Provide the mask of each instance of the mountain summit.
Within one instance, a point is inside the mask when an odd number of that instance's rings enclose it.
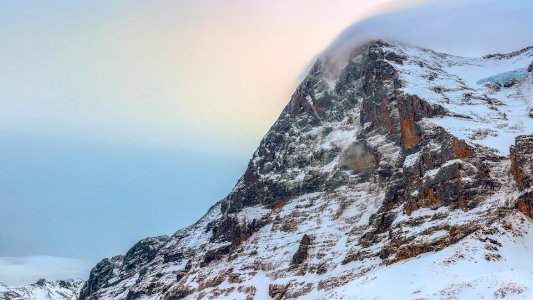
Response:
[[[94,267],[79,296],[81,300],[100,299],[409,299],[533,297],[533,232],[533,47],[506,54],[489,55],[481,58],[464,58],[415,47],[381,41],[373,41],[354,50],[349,61],[340,72],[329,72],[327,60],[316,62],[254,154],[245,172],[229,195],[217,203],[195,224],[172,235],[147,238],[134,245],[126,254],[103,260]]]

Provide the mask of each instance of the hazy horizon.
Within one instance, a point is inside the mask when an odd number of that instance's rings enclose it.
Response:
[[[376,1],[372,4],[348,1],[294,1],[282,3],[235,1],[186,1],[94,1],[82,3],[55,1],[44,4],[33,1],[4,2],[0,4],[0,38],[11,42],[0,50],[0,132],[1,154],[0,196],[3,208],[0,212],[0,281],[15,285],[33,282],[36,277],[59,278],[54,262],[77,262],[70,270],[73,276],[84,274],[102,258],[123,253],[137,241],[148,236],[169,234],[196,221],[212,205],[228,193],[244,170],[252,153],[289,98],[306,64],[346,26],[398,1]],[[306,37],[301,34],[313,29],[313,34]]]

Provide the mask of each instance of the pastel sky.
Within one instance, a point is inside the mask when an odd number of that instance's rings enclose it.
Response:
[[[494,51],[507,51],[533,43],[532,4],[518,0],[501,1],[345,0],[261,0],[103,1],[0,1],[0,212],[0,281],[15,285],[31,282],[37,277],[56,278],[63,275],[82,276],[101,258],[123,253],[136,241],[147,236],[169,234],[195,221],[213,204],[227,194],[242,173],[254,149],[279,114],[310,63],[331,43],[344,45],[370,37],[397,38],[457,54],[476,55]]]
[[[369,2],[361,1],[290,0],[286,1],[203,0],[171,1],[36,1],[0,1],[0,167],[0,275],[0,281],[15,285],[33,281],[37,277],[57,278],[58,270],[42,266],[63,265],[56,262],[77,260],[71,276],[78,276],[102,258],[125,252],[136,241],[147,236],[169,234],[195,221],[213,204],[227,194],[242,173],[253,151],[288,100],[307,64],[343,29],[355,21],[405,2],[382,0]]]
[[[202,147],[215,147],[230,152],[250,153],[285,104],[304,66],[344,28],[359,19],[392,5],[392,0],[362,1],[291,0],[287,1],[202,0],[196,1],[96,1],[60,1],[43,2],[35,1],[0,1],[0,39],[7,42],[0,50],[0,88],[2,95],[1,132],[49,136],[101,143],[202,151]]]

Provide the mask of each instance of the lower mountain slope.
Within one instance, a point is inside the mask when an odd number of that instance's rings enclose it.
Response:
[[[381,267],[371,271],[329,294],[321,299],[477,299],[533,299],[533,294],[532,286],[533,280],[531,253],[533,245],[533,228],[530,221],[525,216],[514,213],[458,242],[435,253],[428,253],[388,266]]]
[[[197,223],[170,236],[151,237],[138,242],[126,254],[103,260],[95,266],[80,293],[79,299],[341,299],[391,299],[390,291],[403,299],[429,299],[533,297],[533,283],[530,257],[533,250],[531,233],[533,210],[533,48],[478,58],[464,58],[383,41],[373,41],[354,50],[351,59],[340,73],[332,78],[326,58],[316,62],[254,154],[245,173],[228,196],[217,203]]]

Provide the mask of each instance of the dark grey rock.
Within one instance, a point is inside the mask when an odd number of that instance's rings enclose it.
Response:
[[[299,244],[298,250],[296,252],[293,256],[291,264],[294,265],[299,265],[303,263],[308,257],[309,254],[308,251],[311,244],[311,238],[308,234],[304,234]]]

